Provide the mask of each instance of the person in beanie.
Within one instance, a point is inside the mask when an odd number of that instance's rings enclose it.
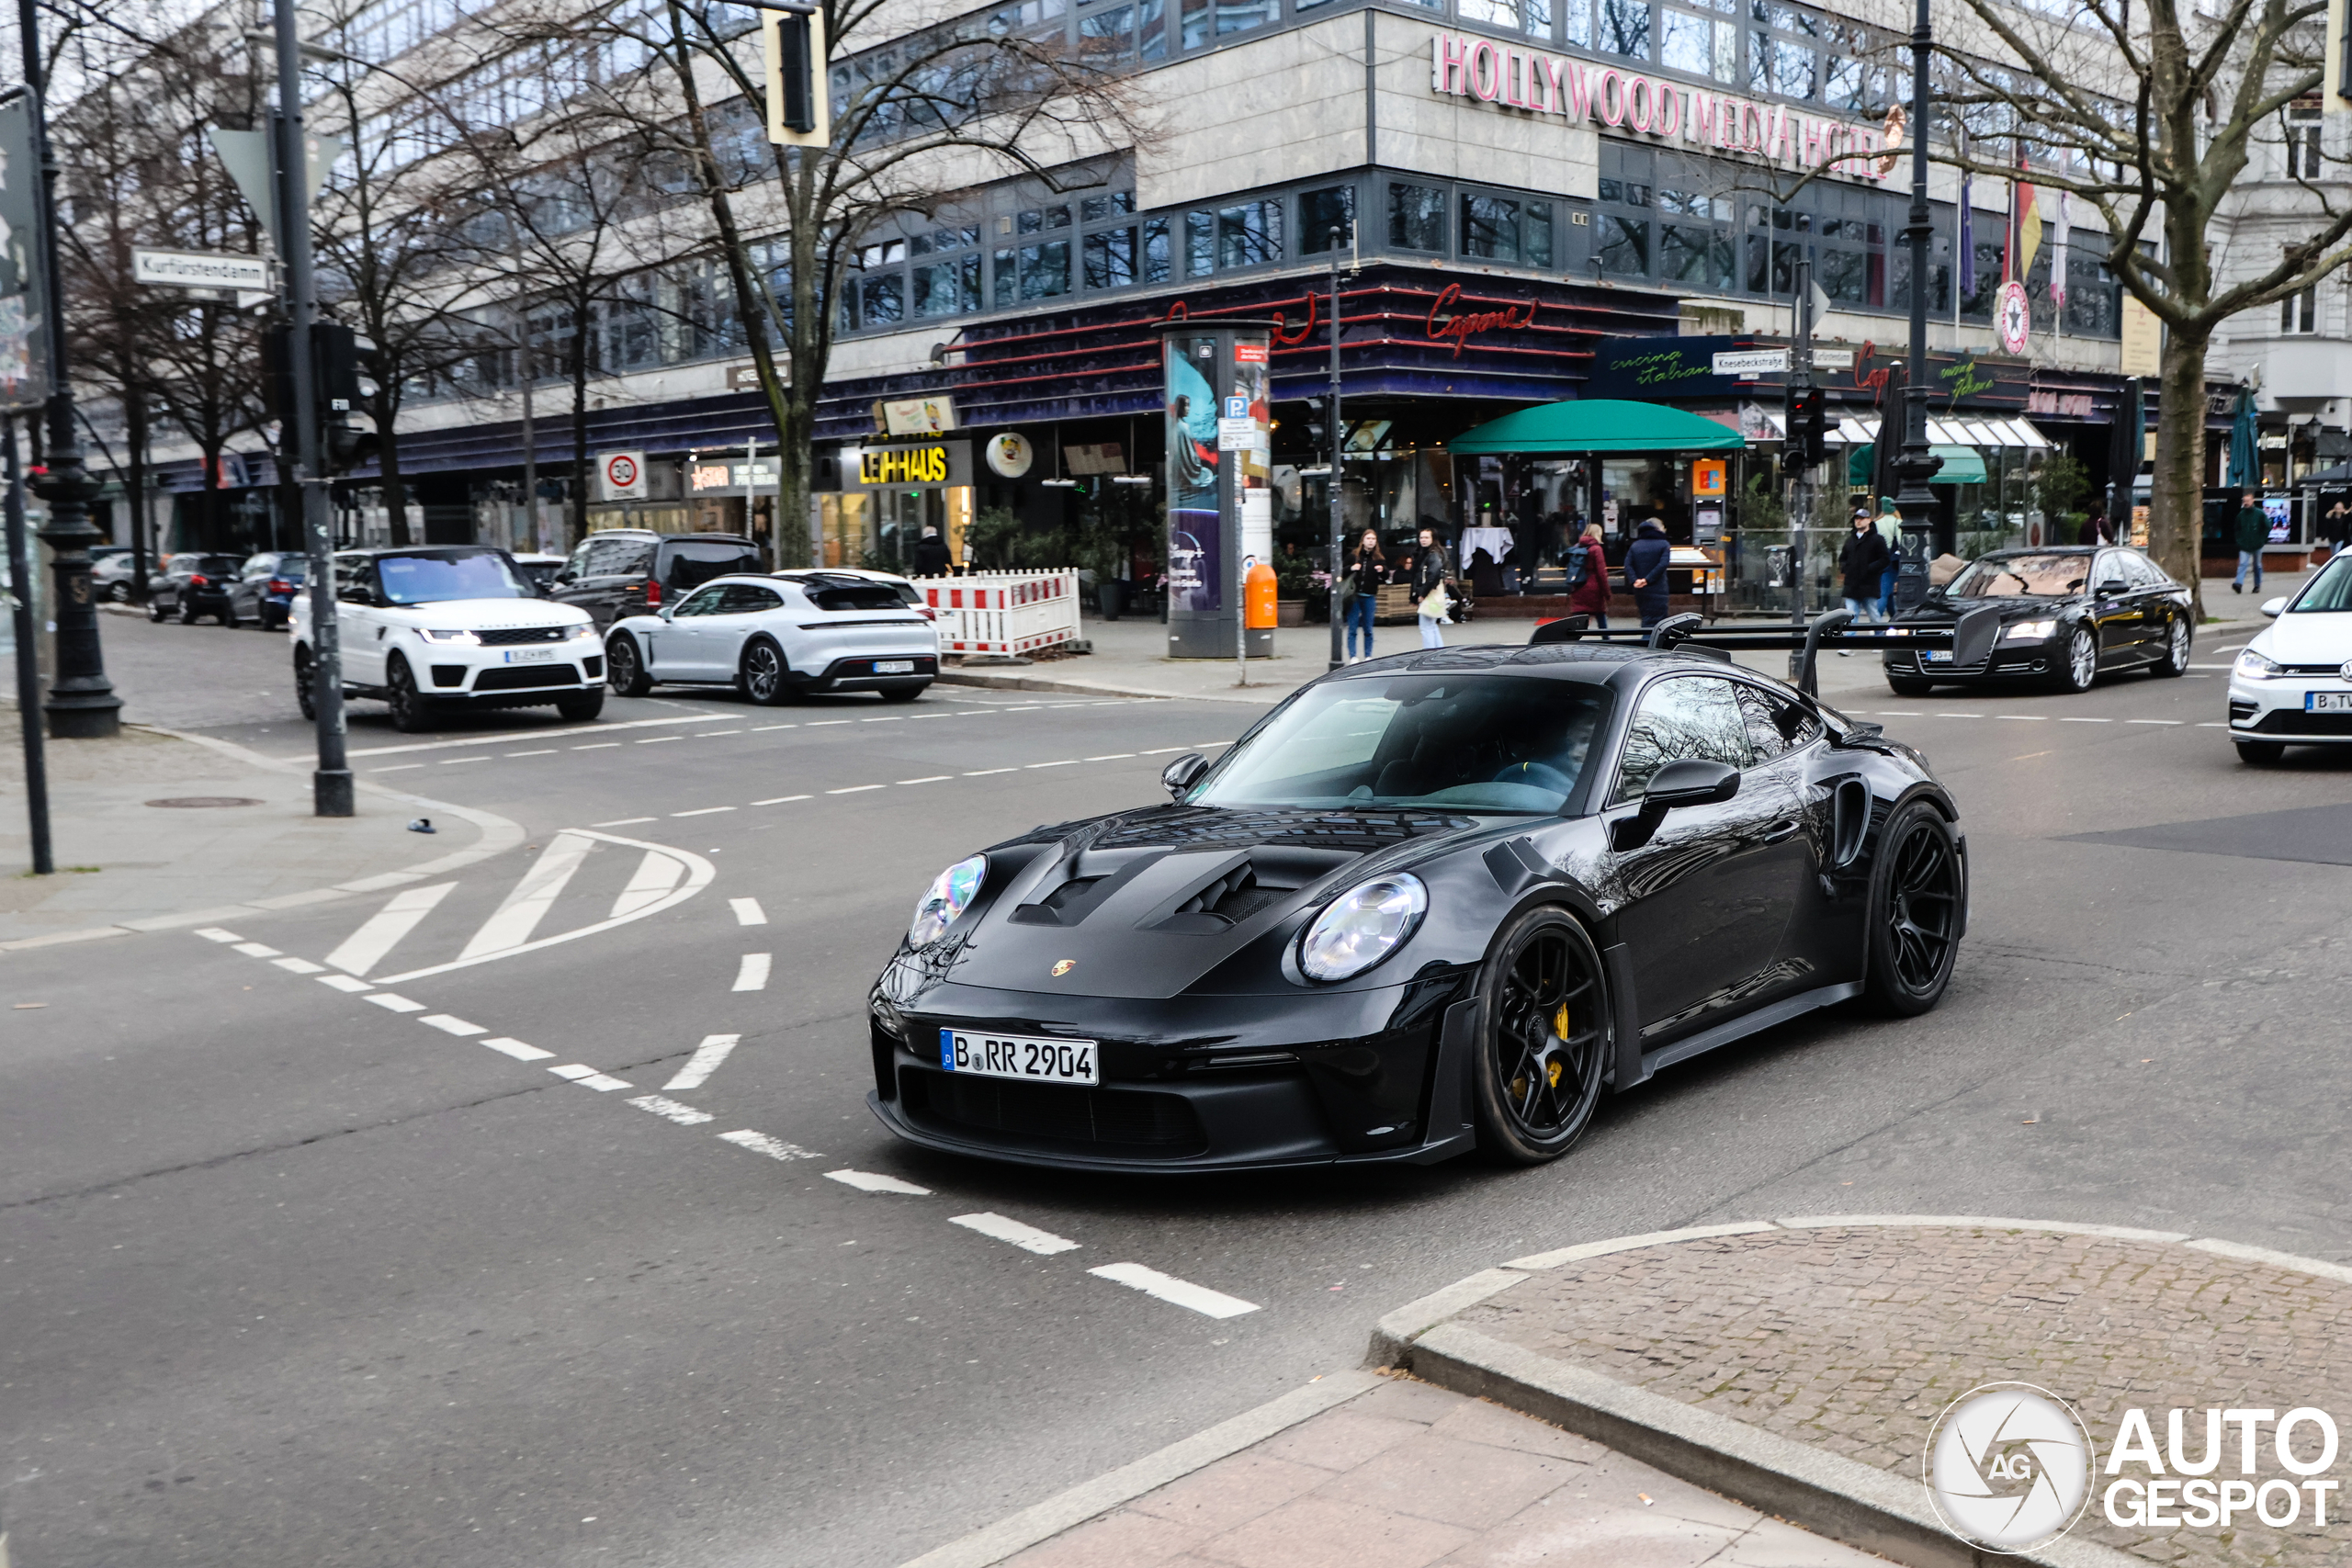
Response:
[[[934,578],[948,575],[951,562],[950,549],[934,526],[925,526],[912,554],[913,576],[920,578]]]
[[[1602,532],[1598,524],[1588,524],[1569,553],[1569,612],[1587,614],[1594,629],[1608,629],[1608,609],[1611,594]]]
[[[2244,593],[2246,576],[2250,567],[2255,589],[2258,593],[2262,587],[2262,551],[2269,537],[2269,523],[2254,491],[2248,491],[2242,495],[2242,507],[2235,518],[2235,538],[2239,555],[2238,570],[2232,585],[2233,593]]]
[[[1852,513],[1853,532],[1840,554],[1844,604],[1857,621],[1879,619],[1878,604],[1892,562],[1892,552],[1877,529],[1870,509],[1857,507]]]
[[[1627,589],[1635,601],[1642,627],[1655,626],[1667,616],[1668,605],[1668,567],[1672,552],[1663,525],[1654,516],[1640,523],[1635,540],[1627,549],[1623,568]]]

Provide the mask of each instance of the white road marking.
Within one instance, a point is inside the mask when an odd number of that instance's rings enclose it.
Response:
[[[2172,727],[2177,727],[2186,722],[2156,719],[2132,719],[2124,721],[2130,724]]]
[[[579,1080],[596,1075],[597,1070],[582,1064],[573,1063],[558,1066],[545,1069],[551,1074],[569,1080]]]
[[[579,868],[594,841],[568,829],[555,835],[508,896],[469,942],[458,956],[463,960],[517,948],[526,942]]]
[[[488,1032],[485,1028],[451,1015],[435,1013],[426,1015],[416,1020],[420,1023],[461,1038],[469,1038]]]
[[[238,934],[221,928],[211,927],[198,929],[193,933],[208,940],[220,943],[232,943],[240,942],[244,940]]]
[[[2061,716],[2060,722],[2107,723],[2112,720],[2103,717],[2091,717],[2066,716]]]
[[[1090,762],[1114,760],[1133,759],[1137,753],[1118,753],[1090,757],[1083,760]]]
[[[1983,713],[1970,712],[1939,711],[1935,716],[1946,718],[1980,718],[1985,716]]]
[[[667,736],[636,740],[635,744],[653,744],[678,740],[684,738],[680,736]]]
[[[736,978],[731,988],[735,992],[759,991],[765,988],[772,965],[772,955],[767,953],[742,954]]]
[[[801,794],[779,797],[775,797],[751,802],[752,806],[766,806],[801,801],[812,798],[811,795]]]
[[[1035,769],[1047,768],[1065,765],[1075,765],[1078,760],[1072,759],[1067,759],[1023,765],[1025,769]]]
[[[323,966],[300,958],[288,956],[274,960],[274,965],[299,975],[319,974]]]
[[[1924,716],[1923,713],[1911,710],[1874,710],[1874,716]]]
[[[1230,1318],[1260,1310],[1259,1305],[1189,1282],[1136,1263],[1119,1263],[1088,1269],[1089,1274],[1136,1289],[1149,1296],[1217,1319]]]
[[[368,770],[371,773],[378,773],[420,769],[426,764],[419,763],[400,764],[375,768]]]
[[[949,781],[954,775],[929,775],[896,781],[899,785],[908,785]]]
[[[749,1129],[742,1129],[718,1135],[721,1140],[781,1161],[819,1158],[820,1155]]]
[[[469,756],[458,758],[441,760],[439,765],[458,765],[485,761],[492,759],[487,756]]]
[[[695,1125],[707,1122],[715,1119],[713,1115],[658,1095],[645,1095],[626,1102],[683,1125]]]
[[[797,724],[789,723],[752,727],[749,732],[757,733],[797,728]]]
[[[1000,708],[996,711],[1007,712],[1038,711],[1044,705],[1035,704],[1017,705],[1010,705]]]
[[[617,919],[626,918],[668,897],[684,873],[685,865],[673,856],[658,851],[647,851],[628,884],[616,900],[609,918]]]
[[[662,1088],[666,1091],[688,1091],[703,1086],[738,1044],[741,1037],[740,1033],[715,1033],[705,1036],[686,1063]]]
[[[590,1076],[573,1080],[581,1087],[588,1088],[600,1092],[609,1092],[634,1087],[630,1082],[607,1075],[597,1073]]]
[[[931,1190],[891,1176],[845,1168],[824,1173],[828,1178],[864,1191],[909,1195],[932,1195]]]
[[[812,728],[825,727],[849,724],[854,721],[843,719],[845,720],[820,721],[810,721],[808,727]]]
[[[899,721],[899,716],[888,716],[865,718],[859,721],[865,723],[886,722],[895,722]]]
[[[745,732],[740,728],[706,732],[695,732],[693,738],[713,738],[726,736],[737,735]]]
[[[234,945],[233,950],[244,955],[261,958],[273,958],[280,955],[280,951],[254,942],[243,942]]]
[[[2199,722],[2196,727],[2200,728],[2227,728],[2228,725],[2222,721]]]
[[[737,807],[730,805],[701,808],[680,812],[672,813],[672,818],[691,818],[733,811]]]
[[[1050,1256],[1078,1248],[1082,1245],[991,1212],[983,1212],[951,1217],[950,1223],[1006,1242],[1040,1256]]]
[[[366,992],[372,988],[370,982],[346,975],[335,974],[326,974],[317,976],[319,982],[344,992],[355,994]]]
[[[729,899],[729,906],[741,926],[754,926],[767,923],[764,914],[757,899],[752,897],[738,897]]]
[[[377,991],[366,996],[366,1000],[398,1013],[422,1012],[426,1005],[388,991]]]
[[[1137,756],[1147,756],[1161,754],[1169,752],[1189,750],[1194,748],[1178,745],[1151,749],[1139,751]]]
[[[825,791],[828,795],[837,795],[854,793],[860,793],[888,787],[883,784],[876,784],[867,785],[851,786]]]
[[[2007,714],[2004,714],[1996,716],[2009,720],[2041,722],[2047,721],[2048,716]]]
[[[595,828],[601,829],[629,825],[636,825],[654,821],[658,818],[650,815],[591,824]]]
[[[328,965],[360,976],[375,966],[458,885],[453,882],[401,890],[325,957]]]
[[[514,758],[555,754],[560,749],[548,748],[504,753],[505,757]]]
[[[508,1037],[483,1038],[479,1043],[521,1061],[537,1061],[552,1057],[553,1053]]]
[[[1005,767],[967,772],[963,776],[986,776],[1008,773],[1019,770],[1012,767]]]
[[[617,742],[603,742],[579,745],[571,749],[576,750],[605,749],[616,749],[623,743]]]

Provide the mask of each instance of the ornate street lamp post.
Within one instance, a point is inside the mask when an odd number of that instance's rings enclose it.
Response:
[[[1903,439],[1894,469],[1900,485],[1895,503],[1901,517],[1901,548],[1896,584],[1897,609],[1918,606],[1928,592],[1928,542],[1935,502],[1928,482],[1942,462],[1929,449],[1927,432],[1928,390],[1926,367],[1929,244],[1934,228],[1928,201],[1929,65],[1932,40],[1928,0],[1917,0],[1912,42],[1913,73],[1911,109],[1912,194],[1904,234],[1910,258],[1909,338],[1903,390]]]

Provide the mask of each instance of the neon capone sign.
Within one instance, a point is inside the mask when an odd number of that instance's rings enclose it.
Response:
[[[1804,168],[1830,165],[1835,171],[1873,182],[1881,178],[1871,157],[1883,148],[1880,130],[1627,71],[1519,48],[1494,39],[1440,32],[1432,36],[1432,91],[1472,98],[1532,113],[1561,116],[1571,124],[1588,122]]]

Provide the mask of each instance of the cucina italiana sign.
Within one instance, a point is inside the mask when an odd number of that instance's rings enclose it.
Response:
[[[1589,122],[1720,152],[1745,154],[1796,168],[1821,168],[1874,182],[1882,178],[1874,161],[1885,143],[1880,130],[1695,87],[1660,77],[1524,49],[1486,38],[1440,32],[1432,36],[1432,89],[1439,94],[1469,97],[1534,114],[1560,116],[1572,124]]]

